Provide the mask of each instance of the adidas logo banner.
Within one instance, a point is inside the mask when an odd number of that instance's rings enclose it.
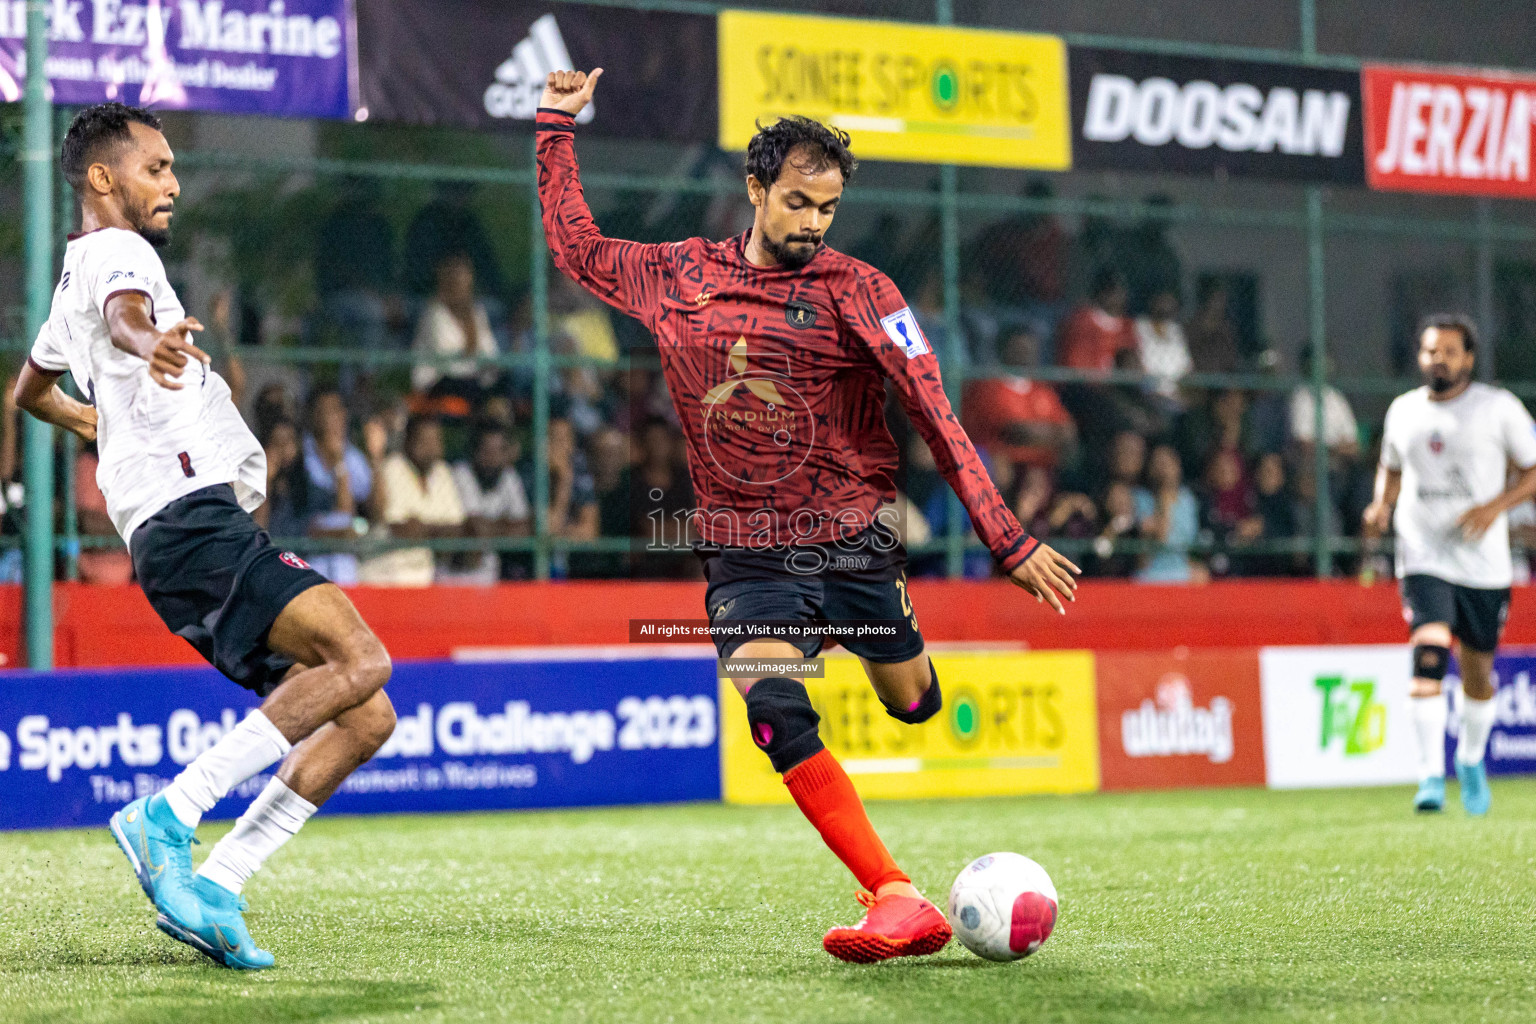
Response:
[[[717,131],[716,42],[713,17],[519,0],[398,0],[388,4],[358,4],[360,119],[453,125],[474,128],[528,128],[535,115],[547,75],[554,70],[606,68],[600,95],[577,119],[595,134],[675,142],[711,141]]]

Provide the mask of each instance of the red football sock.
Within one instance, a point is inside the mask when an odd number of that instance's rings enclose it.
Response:
[[[823,749],[783,775],[784,783],[803,814],[815,826],[827,845],[854,875],[862,886],[872,892],[890,882],[910,882],[910,878],[898,867],[871,824],[850,779],[830,751]]]

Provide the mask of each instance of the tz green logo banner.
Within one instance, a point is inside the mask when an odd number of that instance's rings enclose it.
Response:
[[[1341,676],[1319,676],[1314,681],[1322,697],[1320,747],[1326,751],[1336,740],[1341,742],[1345,757],[1369,754],[1385,744],[1387,710],[1386,705],[1374,699],[1375,680],[1346,680]]]

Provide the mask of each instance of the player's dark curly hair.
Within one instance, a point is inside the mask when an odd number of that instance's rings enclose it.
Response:
[[[758,121],[757,131],[748,146],[745,169],[747,174],[755,178],[766,187],[776,182],[790,153],[798,148],[806,151],[813,161],[813,169],[819,171],[834,165],[838,168],[844,181],[848,181],[858,165],[849,147],[851,140],[846,132],[804,116],[787,116],[766,127]]]
[[[1464,344],[1464,350],[1469,353],[1475,352],[1477,340],[1477,328],[1475,322],[1469,317],[1463,314],[1449,313],[1434,313],[1423,318],[1420,323],[1417,336],[1421,338],[1425,331],[1432,328],[1442,330],[1453,330],[1459,332]]]
[[[61,145],[60,164],[64,177],[77,193],[84,189],[86,172],[91,165],[104,159],[108,149],[131,141],[130,124],[138,123],[157,130],[161,130],[161,121],[155,114],[143,108],[128,106],[118,102],[107,102],[82,109],[73,119]]]

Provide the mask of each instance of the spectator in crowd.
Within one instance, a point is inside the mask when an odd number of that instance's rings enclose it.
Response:
[[[438,269],[445,256],[462,253],[470,262],[474,278],[486,294],[504,299],[505,284],[499,260],[484,225],[473,208],[476,190],[474,182],[441,181],[436,184],[434,197],[415,216],[406,229],[402,278],[406,293],[415,296],[427,296],[438,286]]]
[[[1328,384],[1323,391],[1323,417],[1324,443],[1328,450],[1332,468],[1336,470],[1356,460],[1360,453],[1358,425],[1349,400],[1336,388]],[[1308,464],[1317,435],[1315,392],[1311,384],[1303,384],[1293,389],[1290,400],[1290,435],[1301,461]],[[1301,366],[1311,368],[1312,347],[1309,343],[1301,352]],[[1333,372],[1332,360],[1329,356],[1327,369],[1330,376]]]
[[[1170,221],[1169,214],[1174,206],[1173,198],[1164,193],[1154,193],[1146,198],[1147,215],[1125,233],[1117,246],[1118,266],[1122,268],[1127,278],[1130,309],[1139,311],[1148,310],[1154,296],[1167,291],[1178,293],[1182,276],[1181,259],[1167,236]]]
[[[392,537],[414,540],[455,539],[463,536],[466,516],[453,475],[444,458],[442,426],[436,418],[414,415],[406,426],[403,451],[389,456],[383,463],[381,519]],[[368,559],[359,567],[359,582],[371,585],[421,587],[434,583],[436,560],[430,547],[398,548]]]
[[[1122,430],[1114,435],[1109,444],[1104,469],[1104,478],[1111,482],[1119,482],[1133,488],[1139,485],[1145,472],[1147,455],[1147,440],[1141,435],[1131,430]]]
[[[529,536],[531,530],[531,509],[523,482],[515,467],[520,453],[517,445],[504,426],[494,421],[483,421],[477,425],[472,437],[469,459],[458,462],[452,470],[464,514],[464,535],[474,538],[492,539]],[[454,582],[488,585],[503,577],[503,557],[496,552],[486,551],[469,559],[470,565],[455,577]]]
[[[298,408],[292,393],[283,383],[273,382],[265,385],[258,391],[252,403],[248,418],[257,437],[264,437],[274,424],[280,421],[299,422]]]
[[[609,308],[564,274],[556,274],[551,279],[550,299],[551,329],[557,349],[562,352],[608,363],[616,362],[618,355],[618,342]]]
[[[125,585],[133,580],[133,564],[128,551],[116,543],[117,531],[108,513],[106,500],[95,480],[99,459],[95,443],[82,444],[75,458],[74,498],[76,505],[78,530],[81,537],[113,541],[108,547],[82,547],[78,557],[79,579],[86,584]]]
[[[1216,543],[1223,548],[1241,547],[1257,538],[1262,532],[1262,521],[1257,515],[1256,498],[1240,451],[1233,447],[1222,447],[1212,455],[1206,466],[1202,499],[1202,517],[1206,528]],[[1225,575],[1240,568],[1233,565],[1229,551],[1220,549],[1211,559],[1212,575]]]
[[[569,420],[559,416],[552,416],[548,423],[547,448],[549,475],[549,502],[547,523],[550,536],[555,540],[588,541],[597,537],[599,515],[594,481],[588,466],[585,453],[577,444],[574,429]],[[569,575],[569,564],[563,552],[556,552],[552,568],[558,576]]]
[[[1105,577],[1130,577],[1136,569],[1139,560],[1135,555],[1117,548],[1123,541],[1134,540],[1137,536],[1136,496],[1137,486],[1122,479],[1113,479],[1107,485],[1100,503],[1102,511],[1093,545],[1093,556],[1084,567],[1087,574]]]
[[[588,439],[589,465],[598,508],[598,533],[605,538],[629,538],[631,534],[632,477],[630,434],[611,425],[601,427]],[[570,560],[571,576],[583,578],[623,578],[629,575],[629,554],[620,552],[573,554]],[[624,379],[629,374],[619,374],[619,380]]]
[[[396,250],[393,228],[379,208],[376,187],[367,179],[349,176],[342,179],[340,200],[318,229],[315,250],[316,289],[320,299],[322,321],[326,328],[340,335],[339,342],[373,350],[383,349],[388,344]]]
[[[1183,328],[1178,321],[1179,297],[1174,289],[1164,289],[1152,295],[1145,313],[1134,321],[1140,362],[1151,379],[1149,390],[1164,411],[1173,414],[1182,412],[1185,406],[1180,391],[1180,381],[1193,367]]]
[[[1018,374],[972,380],[966,383],[962,404],[968,432],[977,445],[988,448],[1015,465],[1055,469],[1070,458],[1076,443],[1076,427],[1051,384],[1032,380],[1022,374],[1038,365],[1038,339],[1031,331],[1019,330],[1008,337],[1002,354],[1005,366]]]
[[[1236,388],[1226,388],[1214,393],[1208,402],[1195,408],[1181,420],[1178,435],[1186,463],[1193,473],[1202,473],[1219,452],[1227,450],[1243,450],[1248,405],[1246,392]]]
[[[1040,211],[1029,211],[1005,218],[986,228],[977,239],[973,251],[987,299],[994,304],[1029,309],[1044,314],[1047,332],[1054,318],[1051,314],[1063,299],[1065,287],[1067,237],[1058,219],[1052,214]],[[1050,184],[1042,179],[1033,179],[1025,186],[1024,199],[1036,202],[1048,201],[1053,194]]]
[[[1198,536],[1200,527],[1199,501],[1182,480],[1182,467],[1177,453],[1171,445],[1159,444],[1153,449],[1149,458],[1145,485],[1134,493],[1139,536],[1160,545],[1160,549],[1147,557],[1135,577],[1139,582],[1160,583],[1184,583],[1196,581],[1199,575],[1188,553]]]
[[[1137,340],[1132,322],[1126,315],[1128,292],[1124,278],[1119,271],[1109,267],[1102,267],[1095,274],[1090,287],[1090,301],[1077,308],[1063,323],[1058,351],[1061,365],[1072,368],[1105,372],[1119,368],[1141,369],[1137,352]]]
[[[629,535],[636,540],[632,569],[634,578],[687,578],[697,575],[699,564],[689,546],[692,535],[690,511],[694,508],[694,498],[686,466],[679,462],[680,432],[665,420],[656,417],[643,425],[638,440],[638,457],[632,473],[630,523]]]
[[[1217,278],[1207,277],[1201,279],[1197,289],[1197,310],[1186,329],[1187,341],[1194,370],[1201,373],[1235,373],[1240,363],[1236,330],[1228,311],[1229,296],[1226,286]]]
[[[412,368],[412,387],[420,394],[443,400],[443,409],[461,417],[468,415],[474,404],[496,384],[501,370],[480,360],[498,355],[498,343],[493,333],[485,305],[476,298],[474,268],[469,256],[459,251],[444,256],[437,266],[437,289],[420,316],[414,344],[415,354],[425,360],[446,357],[464,357],[446,364],[427,361],[419,362]]]
[[[306,532],[306,512],[308,505],[308,478],[302,462],[299,431],[291,419],[276,419],[266,425],[259,435],[267,460],[267,501],[253,513],[253,517],[261,527],[277,538],[303,537]]]
[[[1291,498],[1286,489],[1286,471],[1283,456],[1277,452],[1269,452],[1260,456],[1255,467],[1255,512],[1261,527],[1253,540],[1274,541],[1289,540],[1297,535],[1296,521]],[[1294,571],[1294,557],[1286,554],[1247,555],[1241,564],[1241,571],[1249,575],[1288,575]]]
[[[304,508],[310,537],[353,540],[367,534],[369,514],[380,504],[374,490],[385,453],[387,437],[382,425],[371,425],[365,436],[368,449],[366,454],[351,443],[348,411],[338,390],[321,387],[311,394],[309,410],[309,432],[303,440],[303,463],[306,476],[307,500]],[[334,583],[348,585],[358,582],[357,556],[347,552],[315,553],[309,560],[312,566]]]
[[[1052,471],[1040,466],[1025,465],[1021,467],[1019,485],[1012,504],[1015,515],[1028,532],[1037,537],[1083,539],[1093,536],[1096,526],[1097,510],[1089,496],[1075,492],[1058,492]]]
[[[957,531],[969,541],[975,536],[969,518],[959,502],[950,500],[951,493],[938,468],[931,451],[916,431],[911,431],[907,443],[907,495],[913,508],[928,528],[929,539],[936,542],[948,540],[951,522],[955,522]],[[944,576],[947,570],[947,558],[943,552],[912,556],[909,573],[913,576]],[[988,578],[992,573],[992,558],[986,551],[968,551],[963,557],[962,574],[967,579]],[[1007,474],[994,472],[985,449],[978,453],[994,479]]]
[[[1318,493],[1315,469],[1311,464],[1299,465],[1292,475],[1292,491],[1291,504],[1296,533],[1298,537],[1316,538],[1319,529],[1318,508]],[[1330,544],[1344,536],[1342,521],[1337,506],[1332,502],[1326,502],[1323,509],[1322,535]],[[1292,559],[1298,573],[1306,575],[1312,561],[1309,554],[1297,554]],[[1332,560],[1330,556],[1328,574],[1332,575]]]
[[[1267,388],[1256,393],[1251,404],[1245,436],[1245,451],[1252,457],[1259,458],[1270,453],[1284,453],[1289,445],[1290,396],[1282,390]],[[1271,346],[1264,349],[1258,356],[1258,370],[1267,377],[1274,378],[1280,375],[1284,362],[1279,350]]]

